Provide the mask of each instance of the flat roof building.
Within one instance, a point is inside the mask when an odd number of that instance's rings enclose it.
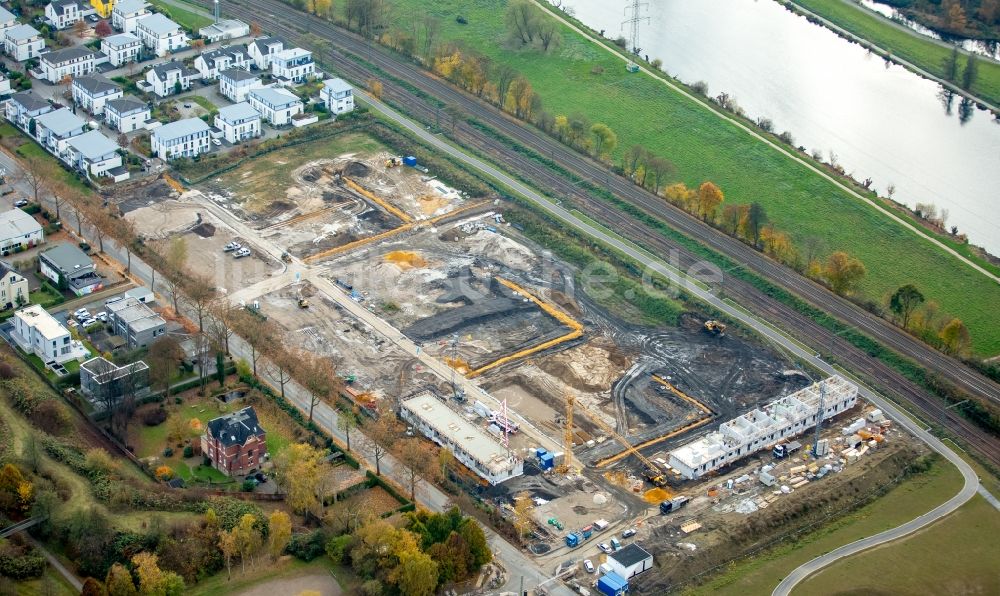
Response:
[[[653,555],[638,545],[633,543],[625,546],[619,550],[608,555],[607,563],[610,565],[613,571],[626,580],[653,567]]]
[[[424,392],[402,402],[401,409],[402,417],[429,438],[440,445],[452,451],[456,459],[492,485],[501,483],[509,479],[523,474],[523,461],[512,453],[484,429],[471,422],[450,408],[430,392]]]
[[[166,321],[144,303],[133,297],[128,297],[106,303],[108,322],[114,333],[126,339],[126,345],[129,350],[148,346],[165,333]]]
[[[718,430],[670,452],[668,464],[689,479],[698,478],[788,437],[803,433],[817,424],[821,390],[825,393],[823,419],[830,418],[851,408],[857,403],[858,387],[838,375],[829,378],[771,402],[760,409],[755,409],[720,425]]]

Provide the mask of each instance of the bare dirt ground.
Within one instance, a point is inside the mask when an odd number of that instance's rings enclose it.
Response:
[[[311,572],[305,575],[285,577],[261,583],[238,593],[237,596],[293,596],[313,591],[321,596],[340,596],[342,591],[335,578],[328,573],[317,573]]]

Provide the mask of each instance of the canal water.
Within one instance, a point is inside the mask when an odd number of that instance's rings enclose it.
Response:
[[[1000,255],[1000,120],[959,97],[947,94],[939,85],[884,60],[768,0],[650,0],[644,11],[649,19],[639,27],[641,54],[661,59],[665,71],[687,83],[706,82],[711,96],[726,91],[752,118],[765,117],[773,120],[775,132],[790,131],[796,144],[821,153],[825,161],[832,157],[858,180],[873,179],[873,188],[885,197],[894,186],[893,199],[905,204],[930,203],[948,214],[946,222],[995,255]],[[563,0],[562,5],[585,24],[612,39],[623,34],[624,3],[601,0]]]
[[[897,9],[887,4],[870,0],[860,0],[861,4],[867,8],[880,14],[924,36],[956,45],[967,51],[1000,60],[1000,43],[994,40],[972,39],[943,35],[909,18]]]

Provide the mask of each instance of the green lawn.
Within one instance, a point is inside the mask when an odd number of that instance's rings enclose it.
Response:
[[[980,494],[948,517],[900,541],[840,561],[804,581],[794,594],[867,594],[891,592],[901,594],[1000,594],[1000,539],[1000,514]]]
[[[910,32],[895,26],[887,19],[868,10],[860,9],[842,0],[790,0],[797,4],[862,38],[866,39],[938,77],[945,77],[944,63],[952,52],[948,49],[914,32]],[[982,59],[979,63],[979,76],[971,91],[994,104],[1000,104],[1000,64]],[[959,73],[964,69],[967,58],[962,56],[959,62]]]
[[[160,0],[150,0],[150,3],[155,7],[158,12],[161,12],[182,26],[196,33],[201,28],[212,24],[213,19],[211,18]]]
[[[687,590],[687,594],[702,594],[744,596],[748,594],[768,594],[793,569],[809,560],[843,545],[897,526],[939,505],[954,495],[962,485],[961,475],[956,468],[942,459],[938,459],[930,470],[905,481],[877,500],[795,541],[786,543],[753,558],[739,561],[698,587]]]
[[[225,570],[188,587],[184,593],[188,596],[214,596],[218,594],[236,594],[260,584],[275,580],[292,581],[296,576],[330,573],[345,592],[359,587],[359,581],[349,568],[332,565],[328,557],[322,556],[309,563],[287,557],[273,563],[265,555],[257,558],[256,567],[247,566],[245,574],[238,563],[233,565],[231,580],[227,579],[227,574]]]
[[[617,132],[619,140],[616,158],[631,145],[640,144],[676,163],[679,179],[692,187],[711,179],[723,189],[728,203],[762,202],[775,226],[790,232],[798,244],[808,237],[822,238],[827,251],[846,250],[862,259],[869,272],[860,289],[866,298],[881,301],[902,284],[915,283],[929,299],[937,301],[942,311],[961,318],[971,330],[974,348],[980,354],[1000,354],[1000,326],[996,325],[994,307],[1000,302],[1000,286],[932,246],[925,238],[891,221],[886,215],[849,196],[841,187],[816,175],[784,153],[767,146],[733,124],[719,119],[712,111],[670,89],[654,77],[626,73],[621,60],[585,38],[563,27],[561,45],[545,57],[537,50],[510,50],[504,25],[505,0],[435,0],[431,6],[417,0],[394,0],[394,18],[401,27],[412,15],[427,12],[441,18],[441,40],[457,40],[488,55],[494,62],[507,63],[525,75],[542,98],[546,109],[555,114],[585,113],[593,122],[604,122]],[[455,22],[458,13],[468,20],[467,26]],[[594,67],[603,67],[603,74],[591,74]]]
[[[181,100],[185,102],[189,101],[197,104],[206,110],[212,116],[218,113],[219,108],[206,97],[198,95],[192,95],[184,98]]]

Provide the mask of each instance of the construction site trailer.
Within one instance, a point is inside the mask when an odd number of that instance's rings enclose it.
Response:
[[[718,430],[670,452],[669,465],[679,472],[685,479],[695,479],[749,455],[786,438],[798,435],[814,427],[820,419],[819,415],[820,397],[823,392],[823,408],[822,419],[832,418],[857,404],[858,387],[836,374],[825,380],[773,401],[760,409],[755,409],[720,425]]]
[[[401,417],[432,440],[452,452],[456,459],[491,485],[496,485],[509,479],[523,474],[523,461],[508,450],[497,439],[450,408],[430,392],[423,392],[401,403]]]
[[[628,592],[628,582],[619,575],[612,571],[605,574],[598,581],[597,588],[600,593],[606,596],[622,596]]]
[[[653,558],[652,554],[636,544],[630,544],[613,553],[608,556],[607,562],[611,567],[614,573],[627,580],[653,567]]]

